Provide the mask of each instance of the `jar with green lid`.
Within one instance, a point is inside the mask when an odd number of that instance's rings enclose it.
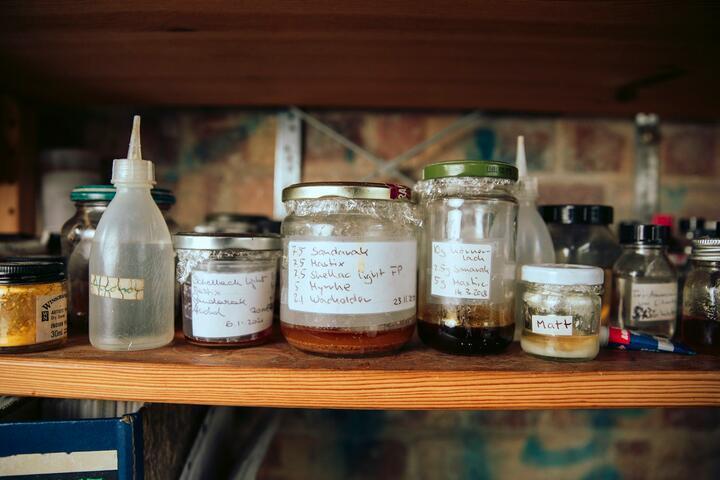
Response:
[[[74,215],[66,221],[61,230],[61,246],[62,254],[67,260],[67,266],[69,281],[69,299],[68,306],[69,328],[72,333],[84,333],[88,331],[89,283],[88,271],[90,252],[92,243],[98,223],[108,205],[115,195],[115,187],[111,185],[82,185],[77,187],[71,192],[70,199],[75,203],[76,211]],[[168,213],[175,202],[175,198],[171,191],[166,189],[155,188],[151,190],[153,198],[161,211],[171,233],[175,233],[179,229]]]
[[[515,272],[515,244],[518,203],[511,190],[518,177],[518,170],[513,166],[498,162],[472,161],[453,161],[429,165],[424,169],[423,178],[416,186],[423,223],[420,238],[418,306],[418,332],[424,343],[443,352],[461,354],[496,353],[506,348],[513,340],[515,326],[513,314],[513,296]]]
[[[0,262],[0,353],[18,353],[49,349],[62,345],[67,339],[67,321],[65,267],[62,262],[54,262],[30,260]]]

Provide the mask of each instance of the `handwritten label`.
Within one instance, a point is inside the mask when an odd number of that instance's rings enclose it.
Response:
[[[677,311],[677,285],[674,281],[665,283],[633,283],[631,289],[631,314],[633,322],[644,322],[670,320],[675,320]]]
[[[144,300],[144,279],[132,279],[113,277],[91,274],[90,279],[90,294],[98,296],[118,299],[131,300]]]
[[[476,299],[490,299],[492,245],[486,244],[474,244],[451,242],[432,242],[432,270],[431,291],[432,295],[455,298]]]
[[[196,271],[192,272],[192,327],[194,336],[205,338],[228,338],[248,335],[266,330],[272,326],[274,304],[276,269],[269,269],[251,273],[223,273]]]
[[[62,294],[42,296],[36,297],[36,343],[41,343],[66,338],[67,334],[67,299],[66,294]]]
[[[573,332],[573,316],[549,315],[532,315],[532,331],[535,333],[553,336],[572,336]]]
[[[390,242],[338,242],[290,241],[288,247],[288,305],[291,310],[306,312],[334,314],[368,314],[400,311],[416,308],[416,241]]]

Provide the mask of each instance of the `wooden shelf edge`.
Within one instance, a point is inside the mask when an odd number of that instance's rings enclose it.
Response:
[[[169,363],[116,362],[109,366],[107,362],[86,360],[76,362],[16,358],[0,360],[0,392],[8,395],[144,401],[162,403],[298,408],[393,409],[531,409],[720,406],[720,376],[717,372],[701,371],[545,372],[362,370],[261,368],[214,365],[180,365]]]

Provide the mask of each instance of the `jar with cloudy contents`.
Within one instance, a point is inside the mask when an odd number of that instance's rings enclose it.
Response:
[[[183,329],[186,339],[192,343],[205,346],[218,346],[239,347],[255,345],[265,342],[271,334],[275,308],[277,271],[281,250],[280,236],[243,234],[181,233],[174,236],[174,245],[177,256],[176,280],[180,286]]]
[[[602,304],[601,299],[604,277],[603,270],[597,267],[563,264],[524,265],[521,270],[521,279],[518,290],[520,314],[523,319],[524,326],[521,338],[521,347],[525,352],[535,356],[562,361],[582,361],[595,359],[599,351],[600,341],[599,334]]]
[[[505,163],[476,161],[455,161],[429,165],[423,171],[424,180],[416,185],[423,219],[419,260],[419,279],[418,332],[424,343],[442,352],[461,354],[495,353],[503,350],[512,342],[514,333],[513,301],[515,272],[515,241],[518,204],[511,190],[519,175],[516,168]]]
[[[349,182],[323,182],[292,185],[282,192],[287,215],[282,224],[283,252],[281,279],[281,331],[290,344],[302,350],[325,355],[358,356],[384,353],[399,349],[410,339],[414,331],[416,316],[416,268],[418,220],[408,187],[390,184]]]

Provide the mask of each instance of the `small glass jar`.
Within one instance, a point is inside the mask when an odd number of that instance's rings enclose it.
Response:
[[[418,333],[424,343],[446,353],[465,354],[495,353],[504,350],[513,340],[515,325],[513,313],[513,301],[515,278],[515,245],[518,204],[511,190],[519,175],[516,168],[505,163],[476,161],[452,161],[427,166],[423,173],[424,179],[416,185],[423,218],[419,264],[420,277],[418,315]]]
[[[613,207],[601,205],[548,205],[539,207],[541,215],[548,225],[555,249],[555,259],[556,263],[595,266],[603,269],[605,277],[601,321],[604,326],[609,325],[612,294],[612,267],[621,254],[621,248],[617,239],[609,227],[613,222]]]
[[[693,247],[690,259],[690,269],[684,285],[681,330],[682,341],[700,353],[720,354],[720,238],[701,238],[693,241]]]
[[[284,254],[282,263],[281,326],[283,334],[290,344],[301,350],[326,355],[357,356],[387,353],[401,348],[413,335],[416,317],[417,237],[418,220],[408,187],[390,184],[347,182],[324,182],[292,185],[283,191],[283,200],[288,213],[282,224]]]
[[[524,327],[521,337],[521,347],[527,353],[538,357],[561,361],[582,361],[595,359],[599,351],[600,341],[599,335],[601,310],[601,299],[604,277],[602,269],[595,267],[565,264],[524,265],[521,270],[521,281],[518,289],[520,314],[524,321]]]
[[[279,236],[271,235],[194,233],[180,233],[173,236],[177,259],[176,276],[180,291],[183,328],[186,339],[191,343],[199,345],[237,347],[256,345],[267,341],[272,332],[272,325],[276,303],[276,284],[278,264],[281,253],[281,241]]]
[[[677,307],[678,283],[676,271],[667,255],[667,246],[670,230],[667,226],[651,225],[623,224],[620,228],[620,241],[622,245],[622,254],[615,264],[613,270],[613,293],[611,309],[611,322],[614,326],[656,336],[673,337],[677,320]]]
[[[44,350],[57,347],[65,343],[67,336],[67,285],[65,279],[65,267],[63,263],[28,260],[19,261],[0,262],[0,353],[18,353]]]
[[[63,226],[61,232],[61,248],[62,254],[67,260],[67,268],[69,281],[68,290],[69,299],[68,304],[68,317],[70,334],[88,332],[89,286],[89,278],[88,271],[90,251],[96,228],[101,217],[115,194],[115,187],[111,185],[83,185],[75,188],[71,193],[70,199],[75,203],[76,212]],[[152,189],[152,196],[160,209],[171,233],[175,233],[178,227],[169,215],[169,210],[175,202],[175,198],[170,190],[162,189]]]

